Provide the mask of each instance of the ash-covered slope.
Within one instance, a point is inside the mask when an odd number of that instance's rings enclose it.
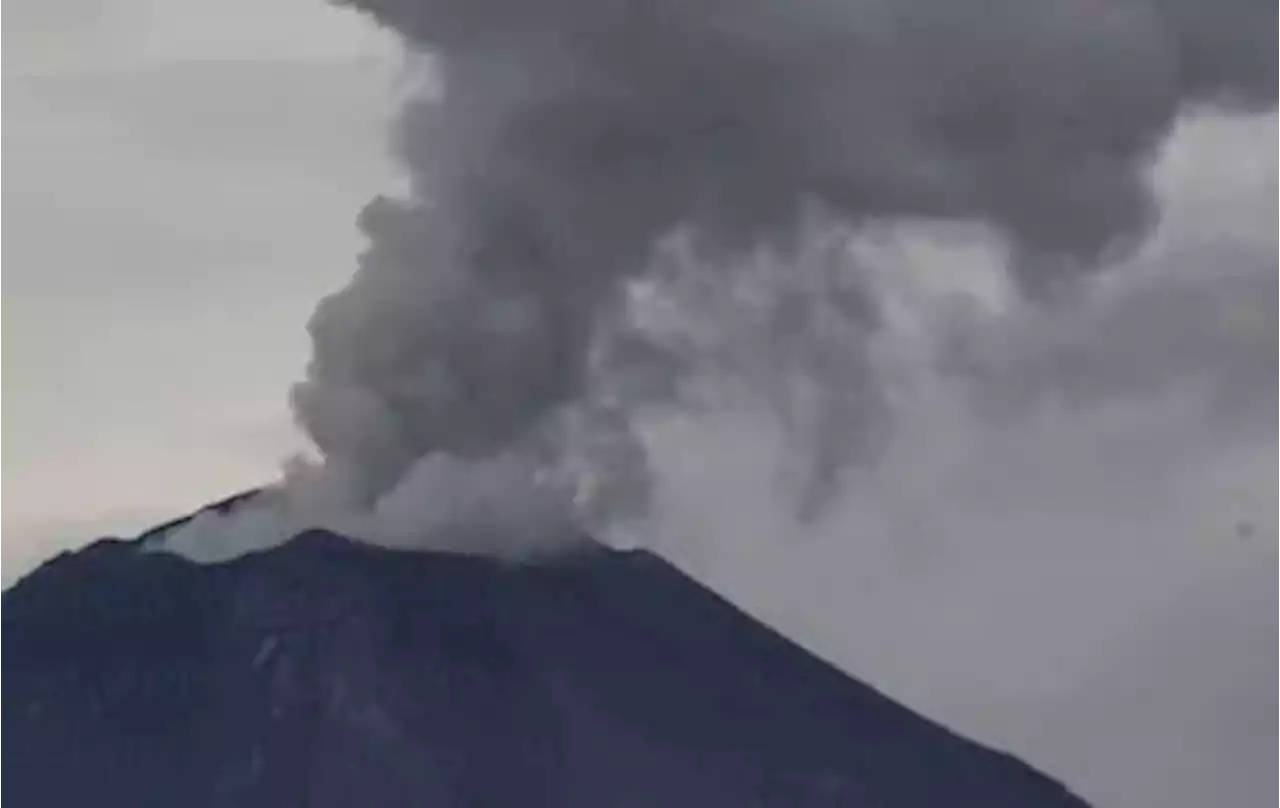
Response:
[[[309,532],[274,550],[207,567],[121,541],[104,541],[46,564],[3,594],[5,779],[12,806],[288,806],[476,808],[802,808],[824,806],[895,808],[1081,806],[1064,788],[1011,758],[968,742],[833,669],[747,617],[651,553],[592,550],[533,566],[467,556],[385,551],[322,532]]]

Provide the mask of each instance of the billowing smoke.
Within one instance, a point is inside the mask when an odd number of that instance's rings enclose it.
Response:
[[[349,286],[322,302],[309,325],[315,350],[305,379],[292,392],[297,418],[323,457],[290,476],[295,499],[372,512],[418,496],[404,490],[406,480],[505,477],[516,467],[555,490],[568,475],[567,497],[605,513],[645,507],[645,451],[633,432],[639,414],[676,403],[687,408],[744,383],[796,428],[800,509],[819,508],[843,467],[879,451],[890,409],[871,339],[886,315],[849,250],[851,237],[881,222],[904,219],[975,221],[1000,235],[1009,246],[1008,269],[1021,293],[1056,301],[1075,277],[1128,255],[1154,221],[1148,166],[1181,111],[1196,105],[1258,106],[1273,101],[1275,3],[1268,0],[556,0],[352,0],[424,56],[423,79],[403,109],[394,140],[410,181],[404,198],[375,198],[359,219],[370,243]],[[663,320],[663,300],[686,315],[677,327]]]
[[[1276,433],[1275,163],[1256,158],[1275,138],[1274,116],[1260,144],[1229,140],[1209,155],[1266,179],[1247,206],[1208,204],[1136,251],[1155,219],[1149,169],[1178,118],[1207,106],[1248,109],[1274,102],[1276,3],[1267,0],[370,0],[359,3],[428,60],[396,132],[410,187],[404,198],[374,200],[360,219],[370,242],[354,280],[315,313],[313,363],[295,395],[298,418],[323,455],[292,470],[283,489],[233,513],[233,525],[205,516],[169,538],[169,547],[207,558],[236,553],[318,521],[380,541],[519,554],[577,534],[569,521],[610,524],[647,510],[657,524],[644,540],[769,622],[930,715],[1030,758],[1099,803],[1139,808],[1274,803],[1274,727],[1258,720],[1274,703]],[[947,233],[933,245],[890,237],[898,229]]]

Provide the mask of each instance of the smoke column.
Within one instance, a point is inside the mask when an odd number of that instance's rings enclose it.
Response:
[[[292,396],[296,417],[324,457],[291,475],[292,487],[336,507],[370,509],[413,479],[456,477],[440,470],[452,463],[473,476],[527,476],[564,462],[566,436],[575,431],[643,482],[628,419],[637,406],[681,398],[685,341],[662,340],[629,319],[630,300],[647,289],[715,298],[727,313],[708,322],[714,342],[727,343],[742,311],[756,311],[757,359],[791,362],[810,370],[819,404],[812,488],[873,446],[883,410],[864,347],[882,315],[856,275],[839,270],[840,236],[884,220],[918,219],[980,222],[1006,239],[1015,286],[1038,299],[1053,300],[1077,276],[1127,255],[1154,221],[1148,164],[1183,109],[1210,102],[1244,109],[1273,102],[1275,3],[1268,0],[986,0],[961,3],[945,0],[353,0],[430,61],[425,81],[404,107],[394,141],[410,181],[405,197],[372,200],[359,221],[370,243],[350,284],[320,304],[310,324],[314,357]],[[735,306],[739,286],[767,290],[763,306]]]
[[[1027,757],[1100,804],[1141,808],[1274,803],[1274,732],[1257,718],[1274,705],[1275,422],[1276,378],[1275,166],[1248,137],[1207,153],[1264,185],[1245,206],[1225,196],[1181,211],[1174,192],[1158,238],[1136,250],[1156,221],[1148,170],[1176,123],[1174,152],[1207,123],[1202,107],[1250,110],[1273,105],[1276,5],[1269,0],[847,0],[436,0],[359,3],[430,63],[396,130],[410,185],[404,198],[374,200],[361,219],[370,244],[352,284],[322,304],[313,321],[314,361],[295,393],[297,416],[324,456],[291,472],[281,489],[221,519],[201,516],[163,543],[200,558],[222,557],[280,540],[317,521],[378,541],[519,554],[568,532],[551,469],[607,479],[586,492],[587,518],[610,524],[654,489],[652,547],[794,638],[951,726]],[[926,276],[946,288],[972,258],[951,240],[918,262],[864,250],[882,229],[913,228],[957,221],[997,235],[994,305],[913,289]],[[780,505],[772,467],[779,456],[800,467],[797,501]]]

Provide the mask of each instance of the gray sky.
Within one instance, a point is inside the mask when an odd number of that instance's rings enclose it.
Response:
[[[225,492],[269,479],[291,440],[284,404],[286,384],[299,374],[308,353],[304,324],[316,300],[347,277],[360,244],[353,217],[365,200],[385,184],[383,134],[394,64],[388,45],[350,15],[307,0],[278,0],[264,16],[260,4],[71,0],[64,3],[20,2],[9,6],[3,82],[10,123],[4,134],[10,169],[3,196],[8,230],[4,354],[9,425],[4,457],[4,561],[23,564],[58,545],[76,544],[103,530],[136,528]],[[239,23],[250,13],[258,20],[251,30]],[[312,32],[304,42],[292,34],[301,27]]]
[[[10,233],[4,327],[9,437],[3,459],[6,581],[53,551],[111,531],[127,532],[274,476],[282,456],[299,445],[285,411],[285,387],[299,377],[309,351],[303,327],[317,299],[346,280],[361,244],[353,220],[361,204],[392,181],[383,141],[397,62],[389,44],[353,16],[310,0],[205,2],[141,0],[12,1],[3,81],[11,119],[4,138],[11,168],[4,199]],[[758,431],[727,418],[692,435],[671,429],[683,450],[664,455],[671,529],[699,539],[662,549],[833,661],[963,730],[1013,748],[1106,806],[1268,805],[1275,802],[1276,561],[1274,432],[1243,416],[1230,429],[1176,398],[1141,391],[1118,407],[1088,407],[1063,419],[1030,420],[1023,433],[966,420],[955,429],[933,411],[918,415],[918,434],[825,525],[801,529],[769,510],[738,507],[769,487]],[[1276,120],[1204,120],[1179,131],[1157,174],[1169,211],[1144,265],[1180,277],[1260,262],[1275,269]],[[1211,367],[1234,366],[1239,346],[1209,336],[1186,347]],[[1098,331],[1121,335],[1144,308],[1100,316]],[[912,261],[937,261],[938,249],[908,236],[899,247]],[[1085,363],[1112,355],[1072,341]],[[1263,303],[1262,321],[1275,329],[1275,303]],[[1246,386],[1236,397],[1272,400]]]

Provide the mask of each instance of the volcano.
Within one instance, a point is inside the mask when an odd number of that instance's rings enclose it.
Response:
[[[523,565],[487,557],[385,550],[322,531],[307,531],[276,548],[217,564],[200,565],[136,541],[105,539],[47,562],[3,594],[5,774],[15,806],[289,806],[475,808],[940,808],[946,806],[1077,808],[1085,805],[1059,784],[1009,756],[963,739],[833,668],[747,616],[654,554],[594,546]]]

